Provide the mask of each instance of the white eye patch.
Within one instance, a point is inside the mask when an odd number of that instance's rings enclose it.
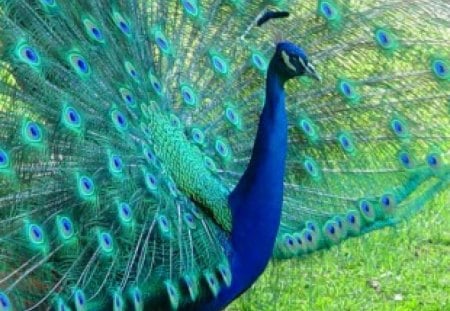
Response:
[[[315,67],[310,63],[308,63],[307,67],[306,65],[306,70],[310,73],[315,73]]]
[[[296,70],[295,66],[291,63],[289,55],[284,51],[281,52],[283,61],[288,68],[295,72]]]
[[[305,66],[306,73],[310,76],[319,81],[322,81],[322,79],[320,75],[316,72],[315,68],[311,62],[309,62],[307,66]],[[299,60],[303,63],[301,64],[304,65],[304,63],[302,59]]]
[[[311,62],[310,62],[306,65],[304,61],[301,57],[299,57],[299,61],[301,65],[305,68],[306,72],[313,75],[317,75],[315,69],[315,68]]]
[[[303,68],[307,69],[307,67],[304,61],[301,57],[297,58],[299,59],[299,61]]]

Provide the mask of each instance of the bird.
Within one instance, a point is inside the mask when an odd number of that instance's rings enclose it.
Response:
[[[270,260],[286,260],[334,247],[346,240],[410,219],[435,195],[450,188],[450,142],[449,5],[443,0],[381,1],[228,0],[0,0],[0,310],[221,310],[247,290],[263,272]]]

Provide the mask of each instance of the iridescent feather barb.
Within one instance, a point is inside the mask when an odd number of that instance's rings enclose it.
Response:
[[[449,188],[450,172],[449,5],[444,1],[288,1],[192,0],[122,1],[2,0],[0,10],[0,311],[37,309],[76,310],[175,309],[179,308],[220,309],[252,284],[272,256],[279,259],[305,255],[408,218],[437,193]],[[273,38],[281,34],[290,40],[273,46]],[[322,83],[313,80],[321,73]]]

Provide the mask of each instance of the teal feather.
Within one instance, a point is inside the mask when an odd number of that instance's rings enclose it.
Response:
[[[217,297],[244,278],[233,273],[233,248],[229,240],[232,221],[227,199],[249,164],[265,96],[264,85],[275,43],[282,37],[303,46],[322,78],[321,84],[302,76],[286,84],[286,108],[288,119],[288,149],[281,220],[273,252],[273,259],[300,257],[409,218],[436,194],[449,189],[450,177],[450,74],[448,6],[443,0],[403,2],[321,0],[317,1],[163,0],[89,1],[37,0],[0,0],[0,311],[56,308],[60,310],[142,310],[146,307],[176,309]],[[256,28],[261,15],[288,10],[289,18],[268,21]]]

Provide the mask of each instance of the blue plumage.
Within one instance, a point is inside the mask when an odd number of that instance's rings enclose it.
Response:
[[[198,308],[204,310],[220,310],[249,287],[263,271],[272,255],[272,247],[279,229],[283,196],[283,186],[287,148],[287,118],[285,108],[285,96],[284,85],[288,80],[306,73],[300,62],[294,62],[297,66],[293,69],[286,65],[286,53],[291,60],[301,57],[306,64],[309,62],[305,53],[302,49],[290,42],[282,42],[277,45],[276,51],[269,65],[267,75],[265,104],[261,116],[250,162],[240,181],[230,195],[229,204],[232,211],[233,227],[230,238],[232,250],[230,255],[231,275],[240,276],[232,282],[230,287],[222,290],[216,299],[209,303]]]

